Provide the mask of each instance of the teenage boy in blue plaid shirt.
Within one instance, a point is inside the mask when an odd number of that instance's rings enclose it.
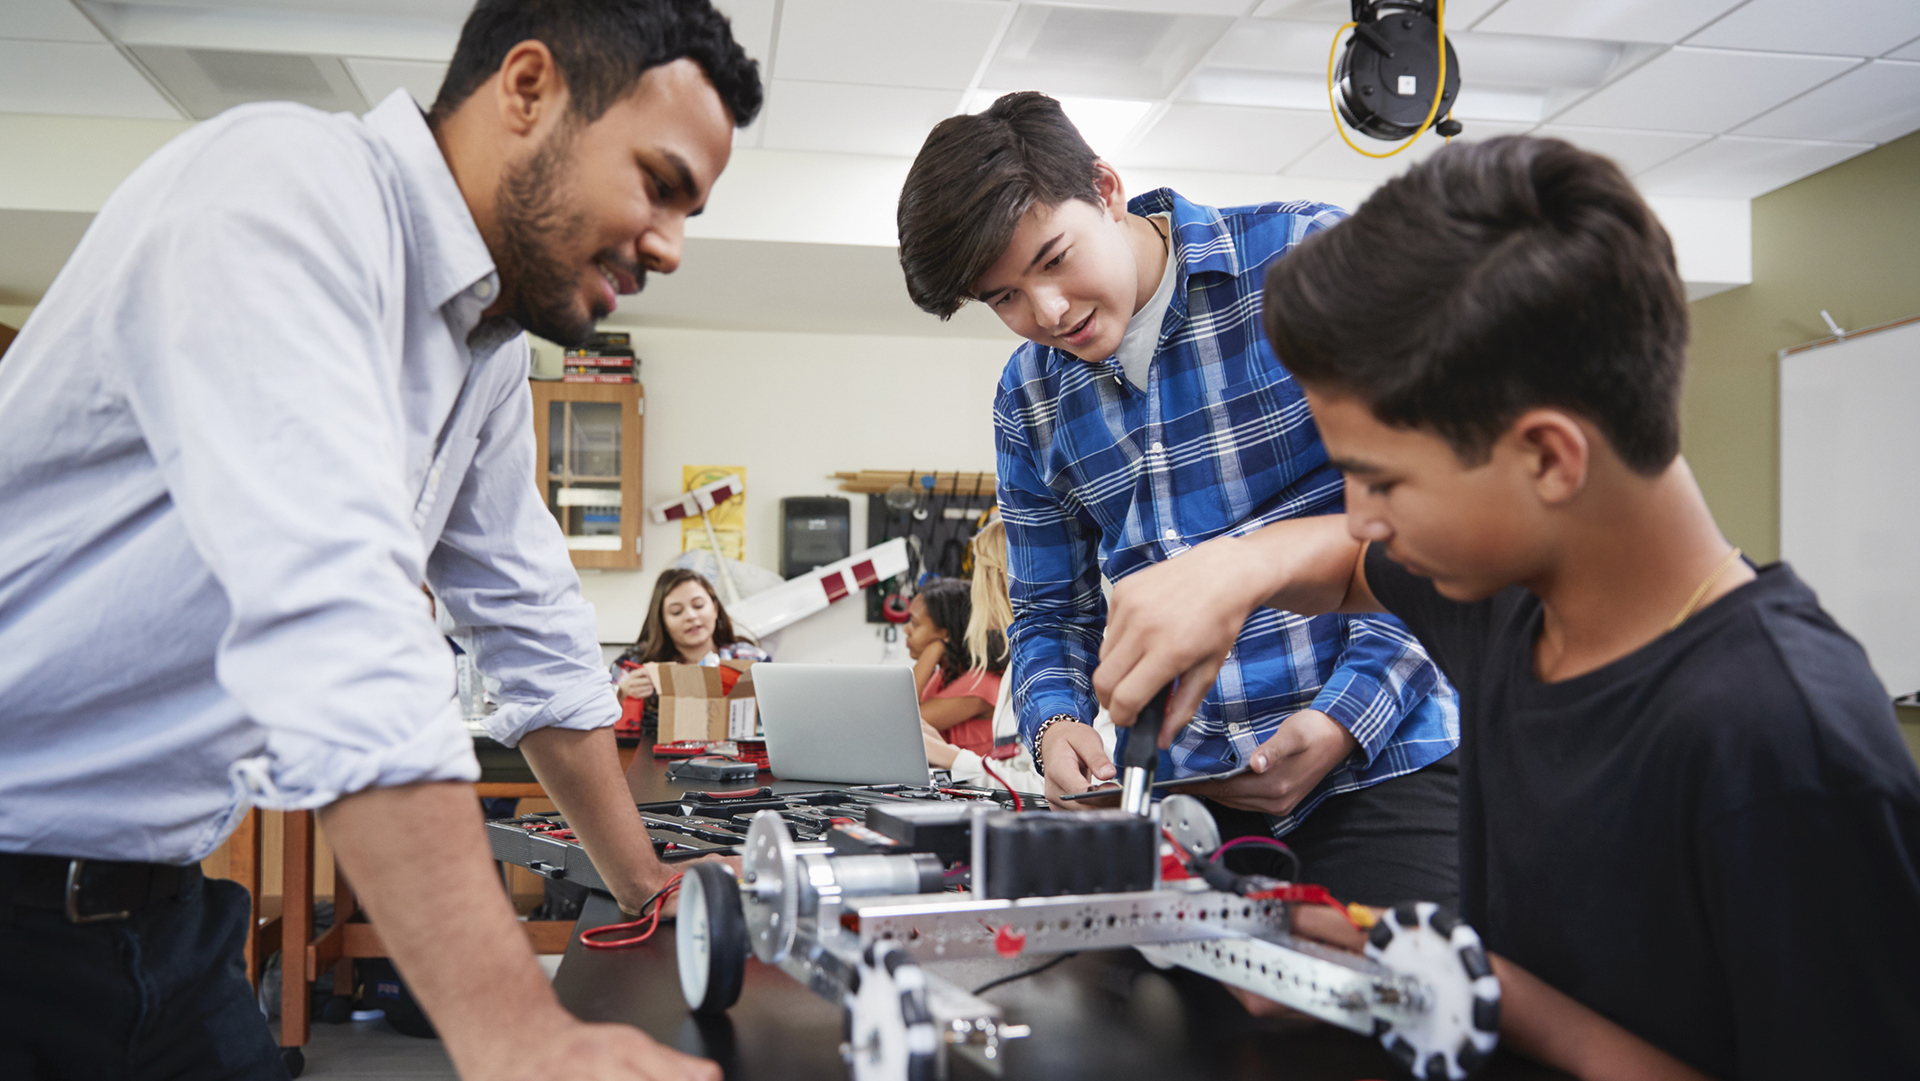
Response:
[[[951,118],[934,129],[909,174],[899,205],[901,260],[914,301],[944,319],[968,299],[985,303],[1028,342],[1010,358],[995,403],[999,501],[1008,532],[1014,622],[1009,633],[1014,708],[1057,808],[1088,806],[1056,798],[1108,781],[1116,772],[1091,724],[1097,710],[1091,687],[1107,613],[1100,578],[1113,581],[1217,539],[1243,535],[1283,519],[1340,512],[1343,494],[1300,392],[1261,335],[1259,297],[1266,265],[1344,214],[1328,205],[1297,203],[1213,210],[1161,189],[1128,202],[1117,173],[1091,150],[1051,97],[1010,94],[981,114]],[[1230,832],[1283,835],[1304,861],[1305,875],[1346,899],[1377,903],[1456,896],[1458,699],[1405,628],[1390,617],[1300,616],[1262,609],[1240,627],[1233,655],[1192,723],[1162,756],[1160,777],[1182,777],[1249,765],[1240,777],[1198,786]]]

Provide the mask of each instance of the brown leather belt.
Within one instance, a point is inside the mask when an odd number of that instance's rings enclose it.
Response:
[[[11,880],[11,900],[14,905],[62,911],[73,925],[126,919],[145,906],[178,897],[201,879],[200,867],[0,853],[0,881]]]

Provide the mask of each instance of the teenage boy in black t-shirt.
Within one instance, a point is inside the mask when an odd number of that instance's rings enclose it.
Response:
[[[1117,584],[1096,690],[1124,725],[1156,688],[1179,676],[1165,732],[1185,722],[1245,615],[1262,603],[1298,612],[1389,611],[1406,622],[1462,694],[1461,891],[1466,915],[1495,953],[1504,991],[1502,1034],[1512,1047],[1585,1077],[1920,1078],[1920,779],[1865,655],[1784,563],[1754,569],[1722,538],[1678,449],[1677,403],[1686,337],[1686,306],[1667,236],[1613,163],[1553,140],[1510,138],[1448,148],[1381,189],[1350,220],[1306,241],[1268,274],[1264,319],[1277,353],[1303,386],[1334,462],[1347,478],[1347,515],[1279,523],[1249,537],[1215,541]]]

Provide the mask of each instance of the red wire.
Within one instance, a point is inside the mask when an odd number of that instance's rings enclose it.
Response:
[[[608,950],[627,948],[644,943],[656,932],[667,897],[677,892],[684,874],[676,874],[642,906],[643,915],[632,921],[596,927],[581,933],[581,944],[589,949]],[[644,924],[647,928],[637,935],[615,940],[599,940],[593,937],[602,934],[639,928]]]
[[[1019,793],[1004,779],[999,776],[991,767],[986,765],[986,759],[982,758],[982,767],[989,777],[997,782],[1008,791],[1012,798],[1015,812],[1023,811],[1023,802]]]

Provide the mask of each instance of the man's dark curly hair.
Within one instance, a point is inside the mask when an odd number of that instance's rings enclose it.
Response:
[[[514,46],[532,39],[546,44],[569,91],[570,113],[590,124],[631,91],[647,70],[687,57],[701,67],[739,128],[749,125],[761,109],[764,94],[758,66],[733,38],[729,21],[706,0],[479,0],[465,23],[455,53],[428,120],[436,126],[452,114],[496,71]]]

